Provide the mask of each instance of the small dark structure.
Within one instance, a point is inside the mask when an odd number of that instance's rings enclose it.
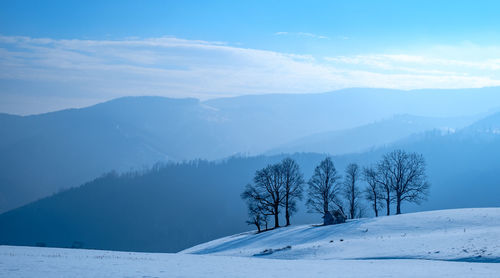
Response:
[[[345,223],[346,219],[345,215],[339,210],[336,210],[332,212],[330,211],[323,216],[324,222],[323,224],[325,225],[329,225],[336,224]]]

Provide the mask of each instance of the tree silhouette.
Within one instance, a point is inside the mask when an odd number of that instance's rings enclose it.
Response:
[[[361,215],[361,209],[359,200],[361,193],[359,189],[358,183],[360,178],[360,170],[358,165],[354,163],[350,163],[346,168],[345,173],[345,177],[343,185],[344,186],[343,191],[344,195],[347,200],[348,210],[348,216],[353,219]]]
[[[384,156],[378,167],[383,179],[394,194],[394,198],[396,202],[396,214],[401,214],[401,206],[402,202],[408,202],[419,203],[426,198],[427,194],[428,194],[429,184],[426,179],[425,168],[425,161],[422,155],[415,153],[408,153],[402,150],[394,150]]]
[[[378,175],[377,171],[370,167],[368,167],[363,169],[363,179],[368,185],[364,191],[366,200],[368,200],[371,204],[371,206],[374,211],[376,217],[378,217],[380,207],[382,209],[385,203],[381,202],[383,193],[383,189],[378,181]]]
[[[302,199],[304,181],[303,176],[300,172],[299,166],[293,159],[289,158],[285,158],[280,164],[281,169],[281,173],[283,176],[285,195],[284,202],[285,212],[286,226],[290,226],[290,218],[292,214],[296,211],[296,199]]]
[[[310,212],[322,213],[325,218],[330,211],[330,210],[339,209],[343,214],[344,212],[341,203],[337,196],[339,192],[339,186],[338,181],[340,178],[332,161],[331,158],[327,157],[316,167],[313,175],[308,183],[309,187],[308,192],[308,199],[306,203]]]

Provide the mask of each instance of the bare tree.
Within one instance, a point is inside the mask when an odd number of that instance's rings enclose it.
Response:
[[[370,167],[363,169],[363,180],[369,185],[365,189],[365,198],[370,202],[375,214],[375,217],[378,217],[379,209],[383,207],[385,203],[381,202],[383,193],[382,188],[378,180],[379,179],[377,171]],[[390,199],[390,194],[389,197]]]
[[[281,174],[283,175],[284,187],[284,204],[285,210],[286,226],[290,226],[290,218],[292,214],[296,211],[296,199],[302,199],[304,181],[303,176],[300,172],[299,166],[293,159],[289,158],[285,158],[280,164],[281,170]]]
[[[267,206],[265,206],[260,200],[263,198],[254,198],[255,192],[253,186],[247,184],[246,190],[242,193],[241,197],[247,201],[249,219],[247,220],[247,224],[256,226],[259,233],[262,231],[264,225],[264,230],[268,230],[268,216],[271,215],[271,211],[269,211]]]
[[[382,160],[379,168],[382,174],[387,177],[386,179],[395,195],[396,207],[396,214],[401,214],[401,203],[405,201],[408,202],[419,203],[426,198],[427,194],[428,194],[429,184],[426,179],[425,168],[425,161],[422,155],[415,153],[408,153],[402,150],[395,150],[385,155]]]
[[[343,208],[337,196],[339,190],[338,185],[338,181],[340,178],[331,159],[327,157],[316,167],[313,175],[307,184],[309,184],[308,199],[306,204],[309,208],[309,212],[313,212],[322,213],[325,218],[331,209],[338,209],[344,214]]]
[[[343,192],[348,204],[348,216],[353,219],[360,215],[360,207],[359,200],[361,193],[358,186],[358,182],[360,175],[359,165],[352,163],[347,166],[345,173],[345,179],[343,185],[344,185]]]
[[[384,200],[386,209],[386,215],[390,215],[390,206],[392,202],[393,204],[394,198],[392,195],[391,178],[390,172],[386,169],[389,169],[384,161],[384,159],[377,164],[377,182],[380,186],[382,194],[380,199]]]
[[[257,171],[254,178],[254,185],[249,185],[243,193],[242,196],[243,199],[253,199],[258,201],[259,205],[264,207],[267,212],[268,210],[270,215],[274,216],[274,226],[275,228],[279,227],[279,219],[280,207],[282,206],[285,195],[284,192],[284,182],[280,164],[274,164]]]

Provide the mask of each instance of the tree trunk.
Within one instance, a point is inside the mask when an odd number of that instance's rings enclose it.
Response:
[[[387,198],[386,202],[387,210],[387,214],[389,217],[390,213],[390,198]]]
[[[396,202],[397,200],[396,213],[397,215],[401,214],[401,197],[398,193],[397,198],[397,199]]]
[[[375,196],[374,203],[374,207],[375,217],[378,217],[378,210],[377,203],[377,199]]]
[[[351,187],[351,194],[350,207],[351,205],[350,211],[350,215],[351,219],[354,219],[355,217],[355,189],[354,182]]]
[[[275,226],[273,227],[278,228],[279,226],[279,217],[278,208],[277,205],[274,209],[274,216]]]
[[[290,220],[289,205],[288,194],[286,197],[285,212],[286,222],[286,226],[289,226],[290,224]]]

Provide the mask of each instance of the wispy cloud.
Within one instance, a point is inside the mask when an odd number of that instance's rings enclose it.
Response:
[[[416,67],[439,68],[443,68],[452,67],[456,69],[459,68],[462,70],[490,70],[495,71],[500,70],[500,59],[496,58],[491,58],[479,60],[462,60],[439,58],[418,55],[396,54],[380,54],[376,55],[363,55],[347,56],[325,57],[325,60],[332,62],[356,65],[361,66],[363,65],[377,67],[381,69],[401,69],[401,65],[406,65]]]
[[[478,59],[457,59],[453,57],[437,57],[425,54],[372,54],[320,57],[236,47],[223,42],[212,42],[197,40],[189,40],[172,37],[150,38],[131,38],[120,40],[63,40],[43,38],[0,36],[0,111],[24,113],[16,103],[39,103],[39,110],[61,108],[66,104],[73,106],[77,103],[87,104],[122,96],[139,95],[156,95],[174,97],[195,97],[203,99],[246,94],[279,93],[301,93],[322,92],[349,87],[376,87],[406,89],[425,88],[455,88],[493,86],[500,85],[500,61],[494,49],[490,49],[491,56]],[[61,107],[44,106],[44,100],[57,99]]]

